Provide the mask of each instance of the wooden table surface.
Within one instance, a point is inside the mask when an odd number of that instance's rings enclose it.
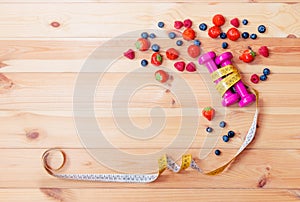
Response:
[[[228,2],[221,0],[208,1],[200,0],[176,1],[166,0],[111,0],[0,0],[0,7],[0,135],[0,201],[189,201],[300,201],[300,195],[300,73],[300,17],[300,0],[232,0]],[[168,30],[175,20],[192,19],[202,45],[202,50],[213,50],[221,54],[221,39],[209,39],[206,32],[200,32],[197,27],[201,21],[211,25],[211,17],[217,13],[221,13],[229,19],[236,17],[249,20],[249,25],[240,27],[240,31],[256,32],[257,25],[262,24],[267,25],[267,32],[255,40],[244,40],[240,39],[236,42],[229,41],[229,49],[234,55],[234,61],[242,73],[243,79],[260,92],[258,129],[255,140],[225,172],[215,176],[206,176],[189,169],[179,174],[175,174],[167,171],[155,182],[148,184],[137,184],[76,182],[57,179],[47,174],[41,163],[41,156],[46,149],[56,147],[63,148],[69,158],[64,173],[100,173],[117,172],[102,165],[91,156],[80,141],[73,118],[72,102],[74,85],[78,72],[91,53],[109,39],[131,31],[156,28],[157,21],[164,21]],[[130,61],[121,59],[109,72],[101,85],[103,90],[97,90],[95,106],[97,118],[106,137],[119,149],[135,155],[140,154],[145,155],[161,149],[171,141],[180,126],[180,109],[187,106],[181,106],[174,95],[155,87],[150,87],[142,90],[134,96],[129,106],[132,120],[137,126],[144,127],[152,123],[149,119],[149,109],[155,106],[162,106],[166,111],[166,124],[161,134],[146,141],[142,141],[125,136],[116,127],[111,116],[111,95],[119,80],[127,73],[139,67],[139,60]],[[218,167],[230,159],[239,147],[252,119],[254,105],[244,110],[238,108],[226,109],[229,127],[240,133],[227,145],[220,140],[216,146],[222,149],[222,154],[219,158],[212,154],[200,164],[206,170]],[[211,103],[207,90],[198,74],[182,73],[182,77],[188,81],[197,98],[199,109]],[[258,56],[252,64],[246,64],[238,60],[238,56],[249,44],[255,50],[266,44],[270,50],[270,58]],[[188,151],[196,158],[202,148],[203,141],[206,137],[205,128],[209,123],[200,117],[198,133]],[[267,81],[254,85],[249,80],[252,73],[260,73],[264,67],[270,68],[272,73]],[[127,159],[118,159],[126,167],[131,168],[135,166]],[[60,27],[51,26],[51,22],[58,22]],[[106,148],[97,148],[107,152]],[[224,29],[229,27],[228,21]]]

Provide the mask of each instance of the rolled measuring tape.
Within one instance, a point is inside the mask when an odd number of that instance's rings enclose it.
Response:
[[[191,154],[187,154],[183,155],[181,159],[181,164],[179,165],[171,158],[167,155],[163,155],[158,161],[158,172],[151,174],[59,174],[59,171],[63,168],[65,164],[67,159],[67,155],[62,149],[56,148],[49,149],[45,151],[42,157],[42,162],[45,169],[49,174],[55,177],[62,179],[82,181],[108,182],[113,182],[136,183],[148,183],[153,182],[158,179],[161,174],[166,170],[169,170],[175,173],[178,173],[183,170],[190,168],[195,170],[203,174],[208,175],[216,175],[224,171],[243,151],[247,146],[251,143],[255,136],[257,125],[257,120],[259,111],[258,108],[258,99],[259,95],[256,90],[252,89],[253,92],[256,97],[256,110],[253,119],[252,123],[243,143],[233,158],[222,166],[218,168],[208,172],[204,172],[196,163]],[[54,168],[49,165],[48,160],[49,155],[54,152],[60,152],[63,158],[62,164],[58,168]]]

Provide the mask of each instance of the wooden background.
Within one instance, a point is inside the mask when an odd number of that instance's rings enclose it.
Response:
[[[300,60],[300,9],[300,2],[296,0],[250,0],[213,1],[193,0],[184,1],[154,0],[135,1],[131,0],[114,0],[110,1],[94,0],[0,0],[0,137],[0,201],[166,201],[300,201],[300,91]],[[235,61],[243,74],[244,80],[249,82],[250,74],[260,73],[264,67],[268,67],[273,71],[268,80],[255,85],[261,96],[260,103],[261,111],[256,139],[233,164],[227,171],[217,176],[205,176],[190,170],[177,174],[166,171],[157,182],[149,184],[129,184],[76,182],[60,180],[49,176],[42,167],[41,157],[46,148],[59,147],[65,150],[70,161],[67,165],[65,172],[90,173],[99,173],[114,172],[96,162],[83,147],[77,135],[72,115],[72,97],[75,79],[82,65],[92,51],[110,38],[133,30],[156,28],[156,23],[161,20],[171,26],[176,19],[192,18],[196,29],[200,22],[210,22],[212,16],[217,13],[221,13],[229,19],[236,17],[249,19],[250,24],[242,28],[254,33],[258,24],[265,24],[268,29],[267,33],[259,36],[257,40],[240,40],[236,42],[230,42],[230,50],[235,56]],[[168,110],[167,117],[168,124],[160,137],[142,143],[122,136],[115,128],[108,108],[109,99],[99,91],[96,104],[99,121],[105,125],[104,130],[114,145],[125,151],[142,154],[158,150],[170,141],[180,119],[178,110],[181,106],[175,102],[173,94],[164,93],[158,89],[149,89],[143,91],[135,97],[131,106],[133,120],[143,127],[150,122],[146,111],[156,103]],[[238,116],[228,108],[229,125],[240,133],[231,144],[217,143],[223,152],[223,156],[216,158],[213,154],[203,165],[207,169],[216,167],[227,161],[241,144],[244,131],[250,124],[253,106]],[[237,57],[248,44],[257,50],[261,45],[269,46],[271,55],[268,59],[258,57],[253,64],[248,65],[238,61]],[[183,77],[189,82],[199,99],[199,107],[203,107],[211,102],[207,97],[207,91],[197,75],[184,73]],[[117,82],[126,72],[138,67],[139,59],[131,63],[124,62],[122,67],[108,74],[105,85],[107,93],[112,91]],[[202,32],[199,36],[205,50],[214,50],[218,53],[222,52],[221,39],[213,40]],[[205,138],[204,129],[208,123],[201,118],[199,133],[189,151],[196,157]],[[60,26],[56,28],[51,26],[51,22],[59,22]],[[120,159],[128,167],[134,166],[124,159]],[[143,98],[150,94],[153,99]]]

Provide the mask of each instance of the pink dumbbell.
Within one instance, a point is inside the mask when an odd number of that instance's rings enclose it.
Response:
[[[253,94],[248,93],[248,92],[245,86],[241,80],[239,80],[234,86],[235,89],[241,98],[241,99],[239,102],[239,106],[242,107],[246,106],[254,102],[256,99],[255,95]],[[234,57],[233,56],[231,52],[225,52],[217,57],[215,60],[216,64],[221,66],[222,67],[229,65],[232,65],[232,61],[230,60]]]
[[[211,73],[217,70],[218,68],[214,60],[216,56],[216,55],[213,51],[204,54],[200,57],[199,58],[198,62],[200,63],[198,64],[205,64],[209,72],[210,73]],[[237,102],[239,99],[240,98],[238,94],[231,92],[230,88],[229,90],[228,90],[224,93],[222,102],[223,106],[228,106],[233,104]],[[216,84],[220,82],[222,79],[223,78],[219,78],[219,79],[215,81]]]

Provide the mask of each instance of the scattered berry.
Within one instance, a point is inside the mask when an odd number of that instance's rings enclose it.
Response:
[[[194,40],[194,45],[199,46],[201,45],[201,42],[198,40]]]
[[[187,28],[187,30],[186,28],[182,34],[183,39],[188,40],[186,41],[194,40],[196,36],[196,35],[195,31],[191,28]]]
[[[248,20],[246,19],[245,19],[242,21],[243,25],[247,25],[248,24]]]
[[[226,33],[222,32],[220,35],[221,40],[222,39],[226,39],[227,37]]]
[[[207,127],[206,130],[209,134],[210,133],[214,130],[210,127]]]
[[[237,28],[238,28],[240,24],[238,18],[233,18],[230,22],[230,24]]]
[[[252,83],[257,84],[259,81],[259,76],[257,74],[253,74],[250,79]]]
[[[169,74],[163,70],[159,70],[155,72],[155,79],[160,82],[163,83],[165,83],[169,78]]]
[[[152,54],[151,59],[151,64],[155,65],[156,66],[160,66],[162,64],[163,58],[163,57],[160,53],[156,52]]]
[[[179,71],[182,71],[180,72],[184,71],[185,67],[185,62],[181,61],[174,63],[174,67]]]
[[[265,33],[266,29],[267,28],[263,25],[259,25],[258,28],[258,32],[261,33]]]
[[[196,70],[196,66],[193,62],[189,62],[186,66],[186,70],[189,72],[195,72]]]
[[[242,38],[246,39],[249,38],[249,33],[247,32],[243,32],[242,34]]]
[[[261,75],[260,78],[261,81],[263,81],[267,80],[267,75]]]
[[[142,59],[144,60],[141,60],[141,64],[144,68],[145,67],[148,65],[148,61],[146,59]]]
[[[266,68],[263,69],[263,74],[267,76],[268,75],[270,74],[270,69]]]
[[[227,49],[228,45],[228,43],[227,42],[223,42],[222,44],[222,48],[225,49]]]
[[[250,35],[250,38],[254,40],[257,38],[257,35],[253,33],[253,34]]]
[[[255,58],[256,54],[249,46],[248,49],[244,51],[242,55],[238,57],[240,58],[239,59],[245,62],[245,63],[249,63],[253,61]]]
[[[151,47],[152,51],[157,52],[161,49],[160,48],[157,44],[153,44]]]
[[[156,36],[154,33],[150,33],[149,38],[153,39],[157,37]]]
[[[230,40],[235,41],[240,38],[240,32],[235,28],[230,28],[227,32],[227,36]]]
[[[183,22],[179,21],[175,21],[174,23],[174,27],[175,29],[179,29],[183,27],[184,23],[183,25]]]
[[[225,121],[221,121],[219,124],[219,125],[221,128],[225,128],[226,124],[226,122]]]
[[[177,46],[182,46],[183,45],[183,41],[181,40],[177,40],[176,43]]]
[[[159,28],[163,28],[164,26],[164,22],[158,22],[158,26]]]
[[[223,25],[224,25],[225,21],[225,19],[223,15],[219,14],[218,14],[214,16],[212,20],[212,21],[214,25],[219,27]]]
[[[216,151],[215,149],[215,155],[219,156],[221,153],[221,151],[217,149]]]
[[[261,46],[258,51],[260,55],[265,56],[263,57],[268,57],[269,55],[269,51],[267,46]]]
[[[215,112],[215,110],[211,107],[205,107],[202,111],[202,112],[203,118],[204,116],[207,120],[211,121],[213,119]]]
[[[139,38],[135,44],[136,48],[141,51],[145,51],[149,49],[150,47],[150,43],[147,39],[143,38]]]
[[[205,23],[201,23],[199,26],[199,28],[201,31],[205,31],[207,29],[207,25]]]
[[[142,32],[141,35],[142,38],[147,39],[149,36],[147,32]]]
[[[170,48],[166,51],[166,55],[168,59],[173,60],[177,59],[179,57],[179,53],[176,49],[172,48]]]
[[[192,44],[194,45],[190,45],[188,48],[188,53],[190,57],[195,58],[199,56],[201,51],[200,52],[200,47],[196,45]]]
[[[128,50],[122,54],[129,59],[131,59],[131,60],[135,58],[135,52],[131,49]]]
[[[50,25],[55,28],[58,28],[60,25],[60,23],[55,21],[50,24]]]
[[[174,39],[176,36],[177,35],[173,32],[170,32],[168,35],[170,39]]]
[[[214,27],[210,27],[208,31],[208,35],[212,38],[216,38],[220,35],[221,31],[220,27],[216,26],[212,26]]]
[[[226,135],[225,134],[222,138],[224,142],[228,142],[229,141],[229,137]]]
[[[192,26],[192,21],[190,19],[186,19],[186,21],[185,19],[183,23],[184,27],[189,28]]]
[[[235,134],[235,132],[233,131],[228,131],[228,134],[227,134],[229,138],[233,138]]]

